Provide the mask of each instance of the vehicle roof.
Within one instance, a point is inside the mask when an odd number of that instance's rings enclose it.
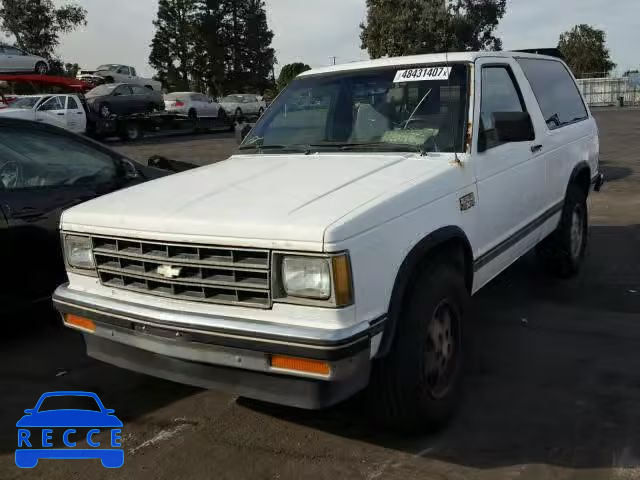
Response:
[[[298,77],[303,77],[327,73],[342,72],[369,69],[393,66],[404,66],[422,64],[466,63],[474,62],[478,59],[483,58],[534,58],[558,61],[558,58],[530,53],[505,51],[485,51],[481,52],[457,52],[408,56],[384,58],[350,63],[314,69],[302,73]]]
[[[177,94],[179,95],[194,94],[198,94],[205,95],[199,92],[190,92],[182,91],[180,92],[171,92],[166,95],[169,95]]]

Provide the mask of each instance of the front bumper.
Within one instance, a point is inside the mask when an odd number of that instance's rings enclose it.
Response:
[[[367,324],[341,330],[327,330],[287,326],[230,318],[207,316],[207,327],[203,327],[203,316],[177,310],[167,310],[147,305],[131,304],[91,294],[75,291],[63,285],[53,295],[54,304],[59,313],[78,315],[93,320],[97,328],[93,332],[83,331],[89,356],[123,368],[174,381],[206,388],[218,389],[242,396],[301,408],[316,409],[327,407],[346,399],[364,388],[368,384],[371,365],[371,342],[381,334],[384,322],[382,318]],[[271,355],[284,355],[328,362],[331,371],[328,376],[272,368],[270,360]]]

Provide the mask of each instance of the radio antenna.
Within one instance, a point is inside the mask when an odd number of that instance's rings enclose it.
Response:
[[[449,0],[443,0],[443,6],[445,18],[445,40],[444,44],[445,50],[445,59],[446,67],[449,73],[447,81],[447,95],[451,100],[451,76],[453,69],[449,61],[448,51],[449,49],[449,36],[452,32],[451,23],[451,18],[449,14],[448,4]],[[458,155],[457,149],[458,135],[458,123],[455,119],[453,112],[449,110],[451,105],[449,105],[447,114],[449,115],[450,123],[454,123],[451,127],[453,131],[453,140],[454,160],[456,164],[463,165]]]

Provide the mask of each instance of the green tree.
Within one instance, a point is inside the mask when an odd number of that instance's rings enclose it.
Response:
[[[16,45],[27,51],[48,58],[52,58],[60,41],[60,35],[71,32],[79,26],[86,25],[86,9],[71,3],[56,8],[52,0],[0,0],[0,29],[8,35],[15,37]]]
[[[152,41],[149,63],[158,72],[157,76],[167,89],[174,90],[190,90],[190,80],[193,69],[195,47],[197,31],[196,16],[196,0],[159,0],[157,19],[153,23],[156,28],[156,32]]]
[[[297,63],[288,64],[283,66],[278,77],[277,83],[277,87],[279,91],[283,90],[288,84],[300,74],[311,69],[309,65],[299,62]]]
[[[212,93],[218,95],[238,91],[263,91],[274,84],[270,78],[275,60],[275,52],[271,45],[274,33],[268,28],[264,0],[198,0],[198,29],[196,53],[194,64],[194,71],[199,83],[205,84]]]
[[[606,35],[604,31],[585,24],[581,24],[576,26],[571,30],[561,34],[558,47],[564,56],[568,64],[578,78],[582,78],[597,74],[608,73],[616,67],[616,64],[611,60],[609,51],[606,46]]]
[[[493,34],[506,10],[506,0],[367,0],[367,21],[361,25],[362,48],[367,50],[372,58],[452,51],[477,50],[502,50],[502,41]]]
[[[272,76],[275,59],[275,51],[271,46],[274,34],[268,27],[264,0],[247,0],[243,27],[244,31],[244,43],[240,49],[244,88],[263,93],[267,88],[272,87],[275,80]]]

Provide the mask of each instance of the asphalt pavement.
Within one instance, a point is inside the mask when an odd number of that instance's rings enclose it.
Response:
[[[324,412],[308,412],[240,399],[218,392],[200,390],[124,371],[85,357],[81,335],[52,325],[46,313],[26,313],[20,318],[3,318],[15,327],[0,340],[0,478],[85,479],[316,479],[483,479],[490,480],[533,479],[640,479],[640,110],[596,112],[601,131],[602,167],[609,180],[603,192],[590,199],[592,230],[589,257],[579,278],[569,281],[551,280],[543,274],[532,255],[522,259],[473,299],[472,348],[467,375],[467,386],[459,414],[444,431],[419,437],[404,437],[381,431],[364,415],[358,399]],[[35,470],[19,470],[14,463],[17,434],[15,424],[25,408],[32,408],[42,392],[54,390],[83,390],[96,392],[124,423],[125,466],[118,470],[105,470],[97,460],[72,461],[42,460]],[[132,156],[178,153],[184,161],[192,154],[201,164],[220,160],[235,148],[229,134],[208,134],[119,147]]]

